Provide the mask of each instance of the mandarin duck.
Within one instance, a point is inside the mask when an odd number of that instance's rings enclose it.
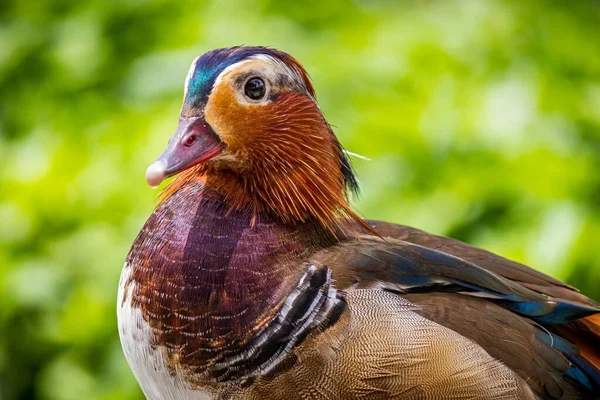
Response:
[[[303,67],[289,54],[265,47],[234,47],[210,51],[194,60],[187,76],[179,125],[161,156],[147,169],[146,180],[152,187],[175,175],[131,248],[121,275],[117,305],[120,340],[127,360],[146,397],[152,400],[248,399],[588,399],[600,394],[600,304],[579,293],[575,288],[531,268],[461,242],[400,225],[361,219],[349,206],[348,197],[358,186],[351,164],[318,105],[312,85]]]

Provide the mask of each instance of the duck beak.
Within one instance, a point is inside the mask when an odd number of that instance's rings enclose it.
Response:
[[[148,168],[146,172],[146,180],[149,185],[154,188],[167,178],[198,164],[206,161],[221,153],[224,149],[224,145],[219,139],[217,135],[201,116],[192,118],[180,118],[179,125],[175,133],[172,137],[163,153]]]

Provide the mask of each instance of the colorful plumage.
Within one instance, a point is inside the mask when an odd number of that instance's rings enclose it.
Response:
[[[118,303],[119,330],[125,355],[147,398],[154,400],[208,399],[409,399],[448,398],[547,399],[590,399],[600,395],[600,305],[561,282],[525,266],[455,240],[432,235],[404,226],[360,219],[349,207],[347,196],[358,187],[349,162],[317,104],[312,86],[301,64],[286,53],[262,47],[236,47],[210,51],[194,61],[187,76],[179,127],[162,155],[147,169],[147,182],[153,186],[176,174],[130,250],[121,278]]]

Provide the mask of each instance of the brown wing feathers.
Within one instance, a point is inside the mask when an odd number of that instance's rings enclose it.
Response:
[[[425,317],[455,331],[479,344],[493,357],[502,361],[521,376],[527,378],[528,383],[536,393],[546,393],[549,397],[558,399],[573,388],[565,384],[564,376],[570,365],[569,360],[560,352],[537,338],[537,334],[545,334],[541,327],[497,305],[483,299],[464,296],[452,293],[404,294],[406,299],[420,306],[416,312]]]
[[[488,350],[491,354],[517,370],[553,397],[563,392],[574,392],[576,386],[569,382],[579,379],[591,385],[597,385],[600,356],[600,309],[598,303],[577,292],[574,288],[523,265],[452,239],[436,236],[408,227],[369,220],[372,227],[378,231],[399,254],[396,260],[374,252],[364,242],[362,251],[353,246],[354,255],[338,256],[346,263],[359,269],[354,276],[354,283],[367,286],[369,280],[381,287],[400,291],[403,296],[419,305],[424,305],[423,315],[470,338]],[[444,282],[436,276],[430,276],[429,281],[416,270],[411,273],[416,276],[408,278],[400,276],[393,268],[414,268],[405,259],[424,266],[427,275],[438,267],[431,263],[431,257],[422,258],[420,254],[403,253],[402,244],[388,238],[398,239],[456,257],[491,273],[504,282],[511,282],[509,290],[522,297],[495,301],[494,290],[502,291],[484,280],[467,277],[456,286],[455,274],[480,275],[478,269],[459,271],[464,266],[457,264],[440,273],[448,281]],[[565,343],[561,351],[555,349],[564,337],[576,346]],[[445,260],[441,254],[439,262],[453,264],[452,258]],[[351,285],[352,278],[341,277],[340,281]],[[473,292],[473,284],[482,285],[480,292]],[[438,291],[462,291],[464,294],[442,293]],[[366,256],[373,258],[369,261],[359,261]],[[512,296],[506,291],[503,295],[507,298]],[[545,324],[545,329],[533,321]],[[574,312],[570,314],[564,310],[569,308]],[[474,314],[463,313],[465,308]],[[475,298],[475,294],[488,299]],[[571,375],[566,381],[564,374]],[[583,376],[589,373],[591,378]]]

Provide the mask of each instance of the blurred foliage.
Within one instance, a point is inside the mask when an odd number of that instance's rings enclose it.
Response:
[[[144,169],[160,152],[176,125],[184,78],[191,60],[208,49],[245,43],[275,46],[296,55],[312,75],[322,108],[347,149],[369,157],[373,161],[354,160],[365,193],[355,206],[364,216],[395,221],[464,240],[528,264],[580,287],[585,294],[600,300],[600,43],[600,3],[591,1],[341,0],[184,1],[148,0],[32,1],[2,0],[0,10],[0,400],[25,399],[80,400],[139,399],[143,398],[122,354],[116,328],[115,301],[120,270],[129,247],[155,203],[155,194],[144,184]]]

